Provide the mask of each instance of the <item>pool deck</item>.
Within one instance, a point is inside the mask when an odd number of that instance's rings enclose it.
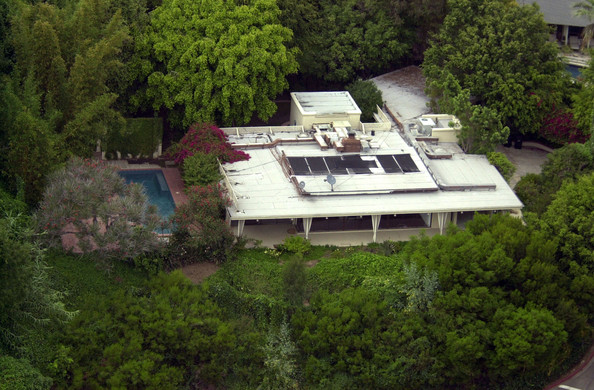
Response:
[[[180,206],[188,202],[188,198],[184,191],[184,184],[180,173],[178,168],[172,167],[174,168],[161,168],[170,190],[172,196],[176,206]]]

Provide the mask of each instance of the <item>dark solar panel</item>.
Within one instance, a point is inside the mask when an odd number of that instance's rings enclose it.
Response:
[[[288,157],[288,160],[295,175],[307,175],[311,174],[305,158],[301,157]]]
[[[371,174],[371,168],[377,168],[379,164],[374,160],[363,160],[360,155],[348,155],[344,156],[312,157],[287,157],[295,175],[325,175],[329,173],[336,175],[359,174]],[[378,155],[376,157],[386,173],[419,172],[419,170],[409,154],[402,154],[400,155]]]
[[[394,155],[394,157],[401,168],[403,172],[407,173],[410,172],[420,172],[420,171],[412,159],[409,154],[397,154],[399,155]]]
[[[348,168],[348,171],[353,173],[356,174],[370,174],[371,172],[372,171],[368,168],[364,167],[356,167],[352,168]]]
[[[394,159],[395,158],[391,155],[378,155],[377,158],[386,173],[402,173],[402,171]]]
[[[307,157],[307,161],[311,170],[312,174],[316,175],[323,174],[328,174],[329,172],[324,161],[324,157]]]
[[[373,160],[363,160],[360,155],[351,155],[347,156],[343,156],[342,159],[343,167],[348,168],[356,169],[369,168],[377,168],[377,163]]]
[[[344,175],[348,174],[348,173],[345,167],[343,167],[343,162],[340,156],[333,157],[335,156],[328,156],[330,157],[325,157],[325,160],[328,167],[333,175]]]

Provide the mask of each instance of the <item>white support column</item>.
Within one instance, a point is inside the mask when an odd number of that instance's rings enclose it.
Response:
[[[308,239],[309,237],[309,233],[312,223],[312,219],[311,217],[309,218],[302,218],[305,235],[305,238]]]
[[[371,218],[372,222],[373,234],[373,242],[375,243],[377,239],[377,233],[379,226],[381,218],[381,215],[372,215]]]
[[[245,224],[245,220],[238,220],[237,231],[237,237],[241,237],[242,236]]]
[[[569,45],[569,26],[565,25],[563,27],[563,36],[564,42],[563,42],[565,46]]]
[[[439,214],[438,212],[438,223],[440,231],[440,234],[443,234],[443,231],[446,224],[447,220],[448,213],[444,212],[440,212]]]
[[[452,221],[456,226],[457,224],[457,222],[458,212],[453,212],[452,215]]]

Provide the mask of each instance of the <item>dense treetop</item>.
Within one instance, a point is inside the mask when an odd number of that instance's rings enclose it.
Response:
[[[286,76],[297,71],[296,49],[289,49],[284,45],[291,39],[292,31],[278,23],[279,10],[274,0],[256,0],[238,4],[234,1],[220,0],[197,2],[186,0],[167,0],[151,14],[151,25],[146,38],[153,61],[151,72],[148,77],[148,96],[152,99],[155,110],[165,105],[168,109],[181,108],[182,114],[181,122],[186,127],[197,121],[216,121],[228,125],[235,123],[240,124],[247,123],[255,112],[261,119],[267,120],[277,109],[272,99],[288,87]]]
[[[467,123],[474,123],[471,113],[478,107],[492,119],[480,121],[479,126],[487,127],[491,133],[502,133],[498,122],[516,132],[527,133],[538,131],[543,114],[560,102],[569,79],[558,56],[558,48],[548,40],[550,31],[537,7],[533,5],[520,6],[513,0],[454,0],[449,2],[449,11],[439,32],[431,41],[431,46],[425,53],[423,69],[427,79],[427,90],[436,107],[453,109],[455,114],[468,117]]]

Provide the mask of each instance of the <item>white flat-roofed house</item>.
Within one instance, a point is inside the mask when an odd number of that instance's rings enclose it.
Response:
[[[442,233],[450,222],[462,225],[477,212],[504,212],[521,209],[522,204],[502,177],[484,156],[466,155],[453,143],[440,144],[420,141],[389,126],[372,126],[374,131],[365,131],[358,118],[345,119],[345,115],[328,115],[324,120],[307,125],[297,121],[289,127],[231,128],[224,129],[234,146],[250,154],[250,160],[221,166],[232,203],[227,210],[227,219],[237,235],[262,240],[265,245],[280,243],[288,234],[299,234],[318,244],[351,245],[390,240],[404,240],[424,229],[430,234]],[[307,100],[328,107],[329,93],[322,92],[320,98],[309,92]],[[356,110],[349,106],[342,106],[349,112],[358,110],[355,103]],[[310,112],[321,112],[314,106],[308,108]]]

